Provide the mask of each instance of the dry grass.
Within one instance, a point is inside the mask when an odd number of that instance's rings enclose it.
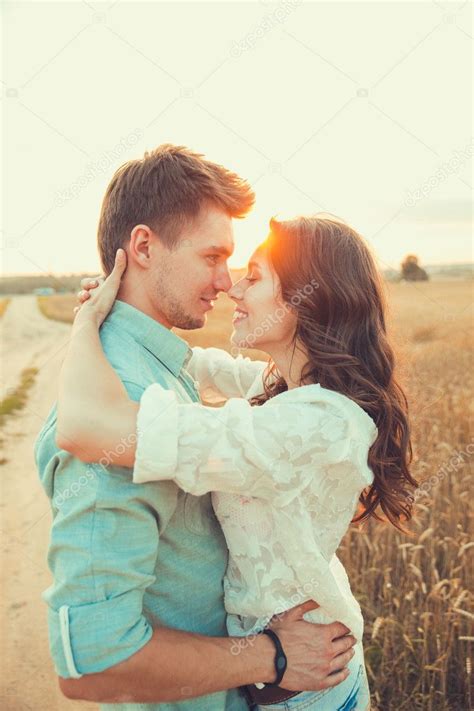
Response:
[[[400,363],[400,376],[407,390],[411,404],[415,451],[413,471],[418,480],[427,481],[426,490],[417,500],[417,514],[410,527],[413,535],[404,536],[385,524],[371,522],[363,527],[353,527],[345,537],[340,553],[348,571],[353,589],[362,606],[366,623],[365,648],[374,709],[378,711],[466,711],[473,708],[472,683],[472,643],[474,639],[474,577],[472,532],[473,516],[473,467],[474,441],[472,433],[473,398],[472,287],[469,282],[451,282],[405,283],[388,285],[392,330]],[[210,316],[207,328],[193,332],[179,332],[193,345],[213,345],[229,349],[231,303],[223,296]],[[71,313],[74,298],[67,298],[67,306],[53,305],[58,313]],[[262,354],[248,352],[254,358]]]
[[[401,373],[411,404],[415,451],[413,471],[417,479],[425,484],[425,493],[419,491],[416,518],[410,527],[414,535],[407,537],[373,521],[363,529],[353,528],[345,538],[341,557],[346,563],[354,590],[362,605],[366,623],[366,659],[373,688],[373,700],[378,709],[421,709],[432,711],[465,711],[473,706],[471,669],[474,613],[472,592],[474,588],[472,529],[474,509],[472,499],[474,441],[471,428],[473,408],[472,286],[466,282],[393,285],[390,290],[393,331],[401,363]]]
[[[3,316],[10,302],[10,298],[0,298],[0,318]]]
[[[0,400],[0,425],[3,425],[7,416],[14,414],[21,410],[25,407],[28,397],[28,392],[34,384],[36,376],[38,372],[38,368],[27,368],[21,372],[19,385],[14,389],[10,389],[2,400]]]
[[[361,604],[366,622],[365,650],[374,707],[380,711],[466,711],[473,708],[471,665],[474,636],[474,585],[472,529],[474,515],[473,496],[473,469],[474,441],[470,427],[473,409],[472,287],[470,282],[403,283],[388,285],[392,330],[400,360],[400,375],[408,392],[411,405],[415,448],[414,474],[420,482],[434,476],[426,494],[419,497],[411,537],[400,534],[387,525],[375,522],[351,529],[344,540],[339,554],[347,569],[354,592]],[[223,297],[209,318],[207,328],[194,332],[179,332],[193,345],[213,345],[228,348],[232,307]],[[249,350],[251,357],[259,356]]]
[[[48,296],[38,296],[37,299],[38,307],[45,317],[54,320],[62,322],[71,323],[73,320],[73,309],[77,304],[75,294],[55,294]]]

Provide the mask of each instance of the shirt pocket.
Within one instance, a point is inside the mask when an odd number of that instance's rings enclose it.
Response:
[[[195,534],[202,536],[214,536],[222,531],[215,515],[210,494],[205,494],[201,496],[196,496],[186,493],[184,501],[184,523],[187,530]]]

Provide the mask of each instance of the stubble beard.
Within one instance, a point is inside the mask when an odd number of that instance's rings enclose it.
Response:
[[[190,314],[181,303],[177,297],[171,294],[160,284],[156,289],[157,300],[160,310],[172,326],[184,330],[192,330],[202,328],[205,323],[205,317],[195,317]]]
[[[169,321],[177,328],[184,330],[192,330],[202,328],[206,322],[204,317],[199,318],[193,317],[184,310],[180,304],[175,303],[170,305],[169,316]]]

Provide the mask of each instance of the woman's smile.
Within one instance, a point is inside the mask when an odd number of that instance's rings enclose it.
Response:
[[[234,312],[233,317],[233,324],[236,325],[240,324],[240,323],[248,317],[248,313],[243,310],[239,307],[237,307]]]

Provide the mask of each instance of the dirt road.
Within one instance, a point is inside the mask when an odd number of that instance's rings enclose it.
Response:
[[[58,689],[55,671],[49,655],[45,605],[40,594],[52,583],[46,560],[51,516],[49,503],[40,485],[33,458],[33,443],[56,397],[57,377],[67,342],[70,326],[46,319],[39,311],[34,296],[14,296],[0,323],[1,342],[0,361],[2,367],[1,394],[18,385],[21,371],[30,366],[39,370],[34,386],[30,389],[26,408],[16,415],[8,416],[2,435],[2,458],[6,459],[1,468],[1,501],[0,505],[2,594],[1,599],[1,619],[2,659],[0,705],[2,711],[65,711],[70,710],[97,711],[98,705],[70,701],[64,698]]]

